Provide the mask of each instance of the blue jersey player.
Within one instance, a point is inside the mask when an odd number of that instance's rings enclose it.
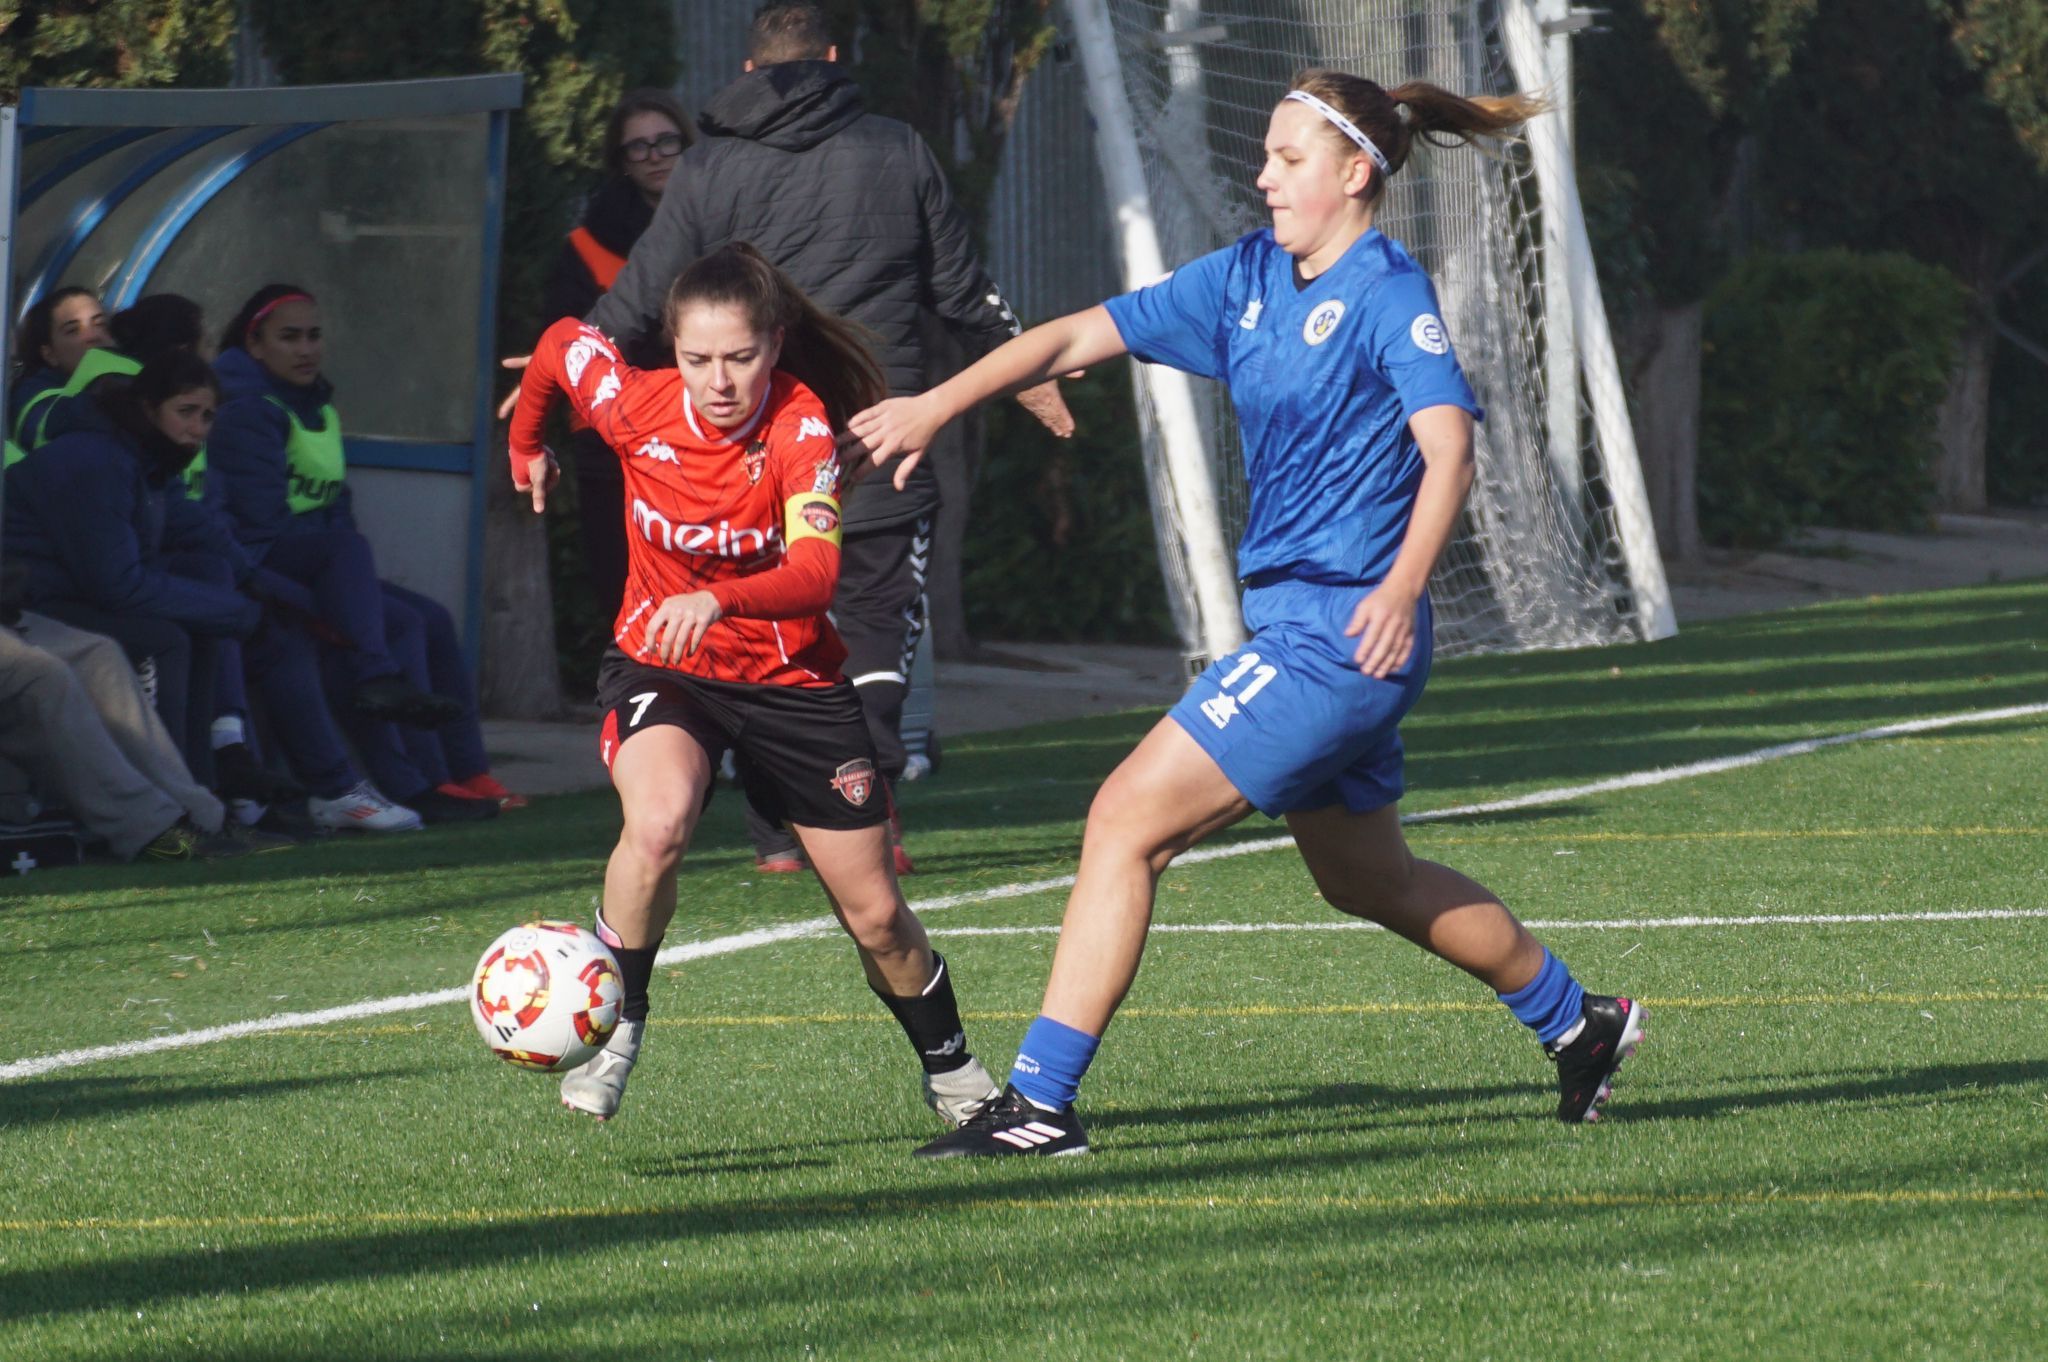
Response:
[[[1082,1153],[1089,1146],[1073,1104],[1079,1083],[1140,962],[1159,875],[1174,856],[1254,811],[1285,817],[1321,893],[1336,909],[1383,925],[1482,980],[1534,1034],[1558,1068],[1561,1120],[1594,1121],[1617,1070],[1643,1036],[1644,1009],[1627,999],[1588,994],[1490,891],[1453,869],[1413,857],[1396,816],[1403,785],[1399,722],[1423,689],[1432,651],[1427,579],[1450,537],[1473,479],[1472,425],[1482,414],[1457,362],[1429,280],[1402,247],[1372,228],[1376,202],[1418,136],[1437,132],[1465,140],[1510,129],[1542,108],[1526,97],[1468,99],[1418,81],[1389,91],[1357,76],[1305,71],[1271,115],[1260,177],[1273,223],[1139,291],[1027,331],[935,390],[872,407],[850,423],[878,463],[899,453],[898,482],[944,423],[981,401],[1126,354],[1227,382],[1239,421],[1251,505],[1238,557],[1250,643],[1212,665],[1109,778],[1094,800],[1041,1014],[1028,1029],[1002,1100],[919,1153],[931,1156]]]

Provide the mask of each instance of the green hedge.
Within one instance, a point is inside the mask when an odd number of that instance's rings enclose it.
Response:
[[[1891,531],[1925,528],[1931,512],[1936,411],[1945,394],[1969,295],[1948,272],[1901,255],[1831,251],[1749,257],[1708,298],[1705,317],[1698,489],[1701,530],[1708,542],[1736,546],[1774,545],[1798,527],[1817,524]]]
[[[1102,365],[1080,380],[1062,384],[1078,428],[1072,441],[1055,440],[1013,401],[990,404],[986,448],[975,490],[964,557],[964,604],[970,630],[981,640],[1168,642],[1175,637],[1158,563],[1130,382],[1129,364]]]

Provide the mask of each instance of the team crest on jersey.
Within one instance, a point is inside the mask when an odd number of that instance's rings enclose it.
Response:
[[[799,510],[799,515],[812,529],[822,535],[831,535],[839,526],[839,515],[829,502],[819,500],[806,502]]]
[[[855,807],[864,806],[873,791],[876,779],[874,765],[869,759],[861,758],[841,764],[830,782],[832,788]]]
[[[1410,334],[1412,342],[1420,349],[1432,355],[1445,355],[1450,347],[1446,332],[1439,318],[1433,314],[1425,313],[1416,317],[1411,325]]]
[[[750,485],[758,483],[764,471],[766,456],[766,445],[764,439],[756,438],[746,448],[743,455],[743,466]]]
[[[812,436],[821,436],[829,440],[832,438],[830,427],[822,419],[812,416],[805,416],[800,419],[795,442],[800,442]]]
[[[1345,304],[1340,300],[1331,299],[1318,305],[1312,310],[1304,324],[1302,335],[1303,341],[1312,346],[1321,344],[1333,334],[1345,313]]]

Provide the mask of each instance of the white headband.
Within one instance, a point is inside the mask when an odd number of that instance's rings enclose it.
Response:
[[[1385,155],[1368,136],[1339,111],[1313,94],[1303,90],[1293,90],[1284,99],[1303,103],[1317,112],[1362,149],[1370,158],[1383,176],[1392,176],[1392,169]]]

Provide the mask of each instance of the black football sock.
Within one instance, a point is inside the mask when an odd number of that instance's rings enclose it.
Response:
[[[624,947],[616,933],[604,920],[600,910],[596,918],[597,934],[619,963],[623,994],[621,1016],[622,1021],[641,1021],[647,1017],[649,1010],[649,988],[659,943],[641,948]]]
[[[943,959],[934,952],[934,977],[917,996],[895,997],[875,990],[882,1003],[891,1011],[916,1051],[927,1074],[951,1073],[967,1064],[973,1057],[967,1046],[949,971]]]

